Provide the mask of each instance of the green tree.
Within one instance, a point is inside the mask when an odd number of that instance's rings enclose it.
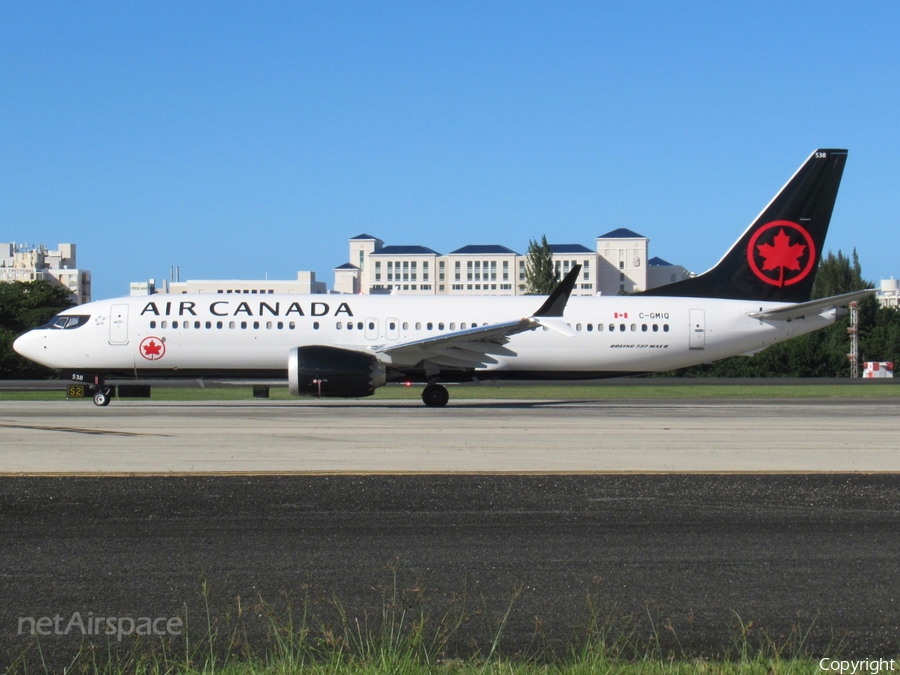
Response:
[[[62,310],[72,306],[68,289],[41,280],[28,282],[0,283],[0,379],[41,379],[53,376],[53,371],[21,357],[13,351],[12,344],[17,337],[28,330],[44,324],[56,314]]]
[[[855,247],[850,259],[839,250],[836,256],[831,251],[821,259],[817,270],[812,292],[812,299],[824,298],[873,287],[871,283],[862,278],[861,268]]]
[[[554,291],[559,282],[559,277],[554,265],[552,257],[552,251],[544,234],[540,243],[530,239],[526,262],[526,294],[549,295]]]

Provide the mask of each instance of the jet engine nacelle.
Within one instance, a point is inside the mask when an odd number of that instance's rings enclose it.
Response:
[[[371,354],[330,346],[315,345],[294,348],[289,351],[288,374],[290,393],[295,396],[338,397],[361,397],[373,395],[375,389],[386,384],[386,368]]]

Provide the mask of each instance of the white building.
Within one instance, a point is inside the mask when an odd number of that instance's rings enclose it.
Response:
[[[598,286],[597,280],[598,264],[598,253],[580,244],[551,244],[550,246],[557,276],[561,279],[567,274],[575,264],[582,264],[581,277],[573,290],[571,295],[595,295],[599,289],[602,293],[602,288]],[[521,286],[521,292],[526,291],[524,282]],[[524,264],[521,269],[524,273]]]
[[[404,294],[419,295],[434,295],[436,291],[435,286],[435,276],[438,266],[439,253],[427,247],[415,245],[399,245],[395,246],[381,246],[367,256],[360,268],[360,280],[368,283],[368,290],[363,290],[361,285],[361,292],[388,292],[395,290]]]
[[[653,257],[648,261],[647,268],[647,280],[648,288],[654,288],[685,279],[689,278],[693,275],[682,266],[672,264],[659,257]]]
[[[422,295],[520,295],[526,293],[526,257],[502,245],[468,245],[443,255],[425,246],[385,246],[382,240],[366,233],[349,239],[349,262],[335,268],[335,293],[396,293]],[[659,258],[648,259],[648,238],[627,229],[621,228],[597,237],[595,250],[579,244],[550,244],[557,272],[563,278],[576,263],[582,266],[581,277],[573,291],[574,295],[616,294],[646,290],[692,276],[684,267],[671,264]]]
[[[220,294],[327,294],[326,284],[315,280],[315,273],[310,271],[299,271],[296,280],[192,280],[171,282],[159,289],[160,294],[214,293]],[[149,294],[150,288],[145,288],[145,282],[132,282],[131,287],[133,295],[144,295]],[[147,281],[146,286],[151,284]]]
[[[876,293],[876,299],[881,307],[892,307],[896,309],[900,309],[900,280],[896,280],[892,276],[889,280],[880,280],[880,287]]]
[[[453,251],[437,261],[439,276],[438,293],[454,295],[516,295],[524,292],[524,266],[522,273],[523,282],[521,292],[517,286],[519,273],[518,266],[520,260],[524,262],[524,257],[506,247],[499,245],[468,245]]]
[[[45,280],[57,285],[65,287],[69,290],[71,300],[77,304],[82,304],[91,301],[91,273],[87,270],[78,270],[76,262],[76,245],[69,243],[60,243],[58,250],[49,250],[42,244],[36,247],[6,243],[0,243],[0,282],[5,282]]]

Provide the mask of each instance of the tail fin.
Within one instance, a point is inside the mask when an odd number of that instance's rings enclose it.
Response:
[[[699,276],[646,291],[643,295],[658,296],[703,297],[727,299],[790,302],[805,302],[809,299],[847,156],[847,149],[819,149],[812,154],[719,262],[716,266]]]

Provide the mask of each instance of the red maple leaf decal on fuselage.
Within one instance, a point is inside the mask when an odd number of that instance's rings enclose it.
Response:
[[[142,357],[150,361],[155,361],[165,357],[166,351],[165,340],[154,336],[148,336],[142,340],[139,346],[139,352]]]
[[[151,356],[155,356],[159,355],[161,350],[160,345],[152,341],[145,345],[144,346],[144,351],[146,355]]]
[[[783,285],[785,268],[792,271],[801,271],[801,266],[799,260],[807,250],[807,246],[799,243],[790,244],[790,238],[781,228],[773,239],[773,244],[762,244],[757,246],[758,253],[765,261],[762,268],[765,271],[773,271],[777,269],[780,271],[779,286]]]

